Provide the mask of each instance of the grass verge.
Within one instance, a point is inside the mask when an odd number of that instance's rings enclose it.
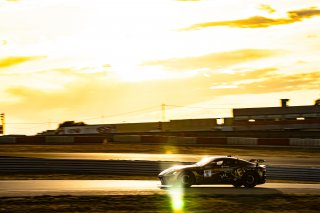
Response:
[[[89,196],[50,196],[28,197],[9,197],[0,199],[0,212],[58,212],[62,213],[67,212],[177,212],[181,213],[186,212],[274,212],[320,212],[320,195],[261,195],[249,196],[220,195],[190,196],[172,197],[169,195],[123,195]]]

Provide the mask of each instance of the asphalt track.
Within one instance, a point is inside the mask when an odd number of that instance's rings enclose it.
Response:
[[[159,181],[131,180],[11,180],[9,181],[0,181],[0,197],[10,197],[33,196],[51,195],[52,196],[66,195],[83,196],[106,195],[137,195],[160,194],[164,194],[174,192],[178,192],[191,195],[206,195],[210,194],[215,195],[224,195],[228,194],[233,195],[252,195],[275,194],[311,194],[320,195],[320,184],[303,184],[281,183],[267,183],[250,189],[244,188],[236,188],[226,185],[210,185],[194,186],[187,189],[167,187],[161,189]]]
[[[135,160],[158,161],[196,162],[207,156],[203,155],[174,154],[155,154],[133,153],[49,153],[41,152],[43,153],[21,152],[14,152],[10,153],[0,153],[0,156],[7,156],[37,158],[53,159],[86,160]],[[257,158],[266,160],[266,165],[279,166],[283,166],[311,168],[320,168],[320,156],[313,156],[309,158],[293,157],[268,157],[246,156],[238,156],[243,159],[248,159]]]

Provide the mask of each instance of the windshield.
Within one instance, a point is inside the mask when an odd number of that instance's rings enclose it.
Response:
[[[217,158],[203,158],[203,159],[195,164],[198,166],[203,166],[216,159]]]

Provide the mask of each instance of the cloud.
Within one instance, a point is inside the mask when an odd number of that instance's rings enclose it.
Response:
[[[145,62],[143,65],[148,66],[162,66],[168,69],[179,71],[191,70],[202,69],[206,68],[207,69],[215,69],[223,67],[242,63],[244,62],[256,60],[277,55],[280,51],[275,50],[261,49],[243,49],[239,50],[221,53],[214,53],[206,55],[194,57],[180,58],[164,60],[152,61]]]
[[[308,90],[320,90],[320,72],[310,72],[312,73],[307,73],[291,75],[277,75],[269,76],[266,78],[261,79],[257,81],[253,81],[248,83],[239,81],[234,81],[232,80],[214,84],[211,87],[216,95],[246,94],[261,94],[265,93],[289,91]],[[228,89],[226,85],[230,86]]]
[[[14,57],[9,57],[0,59],[0,68],[5,68],[13,66],[26,62],[34,60],[36,60],[44,58],[43,56],[12,56]]]
[[[239,71],[232,74],[224,73],[215,73],[211,74],[210,78],[211,80],[209,84],[214,84],[213,87],[227,86],[231,86],[234,87],[234,85],[238,82],[255,81],[272,77],[277,74],[276,73],[277,69],[270,67],[272,68],[267,68],[254,70],[246,71]]]
[[[1,2],[6,3],[4,2],[9,3],[17,3],[23,1],[21,0],[0,0],[0,4]]]
[[[8,41],[6,40],[0,40],[0,46],[4,46],[8,44]]]
[[[287,12],[287,18],[273,19],[260,16],[255,16],[244,19],[238,20],[225,21],[211,22],[195,24],[189,27],[182,29],[183,30],[196,30],[209,27],[216,27],[221,26],[239,28],[265,28],[277,25],[291,24],[292,23],[303,21],[304,19],[311,18],[316,16],[320,16],[320,10],[315,7],[310,7],[312,8],[308,8],[300,10],[291,11]]]
[[[60,111],[64,115],[88,117],[88,115],[105,115],[131,111],[131,109],[140,109],[159,104],[159,110],[161,103],[172,103],[180,105],[186,105],[208,100],[215,96],[220,96],[234,94],[258,94],[282,91],[290,91],[308,89],[319,89],[320,81],[320,72],[291,75],[283,75],[277,74],[277,68],[269,68],[246,71],[240,71],[233,74],[219,73],[214,73],[208,77],[199,75],[186,79],[176,79],[161,81],[151,81],[143,83],[126,83],[106,81],[89,78],[84,77],[66,85],[63,89],[48,91],[19,86],[9,88],[5,91],[12,96],[18,98],[19,102],[10,104],[7,111],[13,111],[21,116],[35,116],[35,114],[46,116],[53,112]],[[5,106],[4,102],[1,106]]]
[[[273,13],[277,11],[274,9],[269,5],[265,4],[261,4],[259,7],[259,9],[266,11],[269,13]]]
[[[77,120],[87,122],[86,118],[98,117],[104,115],[107,123],[120,122],[124,120],[128,122],[136,122],[130,118],[135,114],[120,116],[113,116],[124,113],[135,111],[138,109],[152,108],[149,112],[153,111],[156,115],[150,119],[161,120],[161,104],[164,103],[184,106],[210,100],[227,95],[263,94],[281,91],[286,91],[309,90],[319,89],[320,81],[320,72],[291,75],[283,75],[277,74],[277,68],[269,68],[254,70],[237,70],[232,74],[215,72],[209,76],[197,75],[190,78],[178,79],[173,79],[162,81],[153,80],[142,83],[137,83],[117,82],[97,79],[86,76],[80,77],[74,81],[67,84],[62,89],[54,90],[37,89],[24,86],[13,86],[6,89],[7,95],[14,98],[16,102],[4,102],[7,100],[1,100],[1,109],[15,119],[30,121],[44,121],[61,122],[65,120]],[[97,120],[88,120],[91,122],[97,122]]]
[[[139,83],[127,83],[93,80],[84,78],[70,83],[60,90],[44,90],[36,89],[24,86],[16,86],[8,88],[6,92],[9,96],[14,98],[17,102],[1,102],[2,109],[7,113],[25,120],[37,120],[48,121],[49,118],[57,120],[72,119],[81,119],[95,116],[119,114],[123,112],[127,112],[152,106],[159,107],[159,121],[161,116],[160,109],[161,103],[171,103],[183,105],[205,100],[204,92],[208,91],[208,87],[202,87],[201,84],[202,77],[194,79],[190,79],[188,88],[185,86],[186,80],[149,81],[143,84]]]

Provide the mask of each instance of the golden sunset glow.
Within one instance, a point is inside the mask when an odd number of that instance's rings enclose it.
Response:
[[[0,0],[0,113],[6,113],[6,134],[34,134],[43,130],[56,128],[58,123],[68,120],[82,121],[89,124],[155,121],[161,121],[161,105],[166,103],[166,119],[215,118],[231,116],[231,108],[277,106],[280,98],[290,98],[290,105],[312,105],[320,96],[320,0],[303,1],[299,0],[245,0],[241,1],[205,0],[38,0]]]

